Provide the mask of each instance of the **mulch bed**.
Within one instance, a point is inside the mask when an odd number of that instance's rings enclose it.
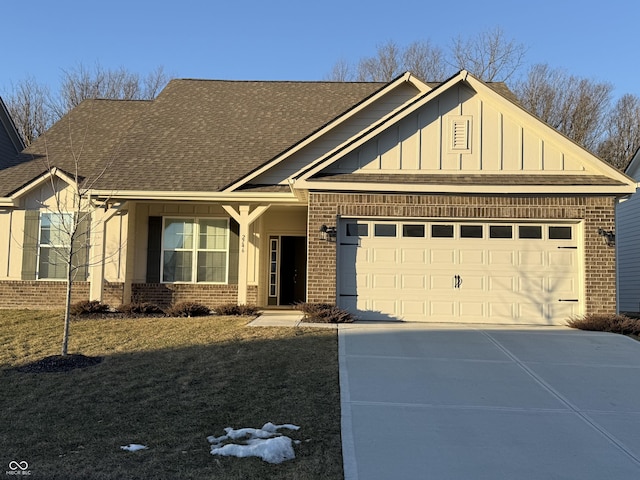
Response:
[[[88,367],[97,365],[102,362],[103,357],[90,357],[79,354],[69,354],[65,356],[59,355],[49,356],[37,361],[16,368],[15,370],[24,373],[44,373],[67,372],[75,369]]]

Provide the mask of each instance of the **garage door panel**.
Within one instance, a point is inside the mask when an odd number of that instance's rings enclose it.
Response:
[[[426,290],[427,282],[427,276],[419,274],[414,275],[404,274],[401,277],[401,284],[403,289],[416,289],[422,291]]]
[[[395,290],[397,286],[397,278],[395,274],[373,274],[373,283],[372,287],[375,289],[380,289]]]
[[[515,291],[516,278],[512,276],[496,276],[492,275],[488,280],[489,286],[489,291],[494,292],[511,292]]]
[[[437,292],[439,291],[448,293],[449,295],[453,288],[454,288],[455,282],[453,275],[446,274],[448,275],[429,275],[429,286],[431,292]]]
[[[485,265],[486,261],[485,256],[485,250],[461,250],[459,254],[460,259],[459,264],[464,266],[469,265]]]
[[[463,222],[444,221],[424,222],[424,228],[419,228],[420,221],[377,221],[355,220],[362,232],[357,244],[340,245],[338,264],[340,304],[362,318],[385,320],[401,319],[406,320],[458,321],[509,324],[564,324],[565,318],[580,311],[580,302],[559,302],[559,300],[577,300],[580,294],[580,279],[578,269],[580,250],[575,246],[576,231],[566,238],[550,239],[551,226],[543,225],[537,229],[519,227],[517,223],[501,222],[483,223],[483,238],[461,238]],[[512,238],[496,235],[505,231],[513,232]],[[531,230],[538,235],[520,238],[521,231],[531,235]],[[387,230],[396,232],[396,236],[382,236]],[[389,227],[376,231],[375,225]],[[412,229],[402,228],[409,222]],[[410,237],[407,232],[419,232]],[[432,225],[448,227],[435,229]],[[502,225],[510,228],[493,228]]]
[[[430,265],[455,265],[455,249],[432,249],[430,253]]]
[[[389,248],[379,247],[371,250],[372,255],[371,256],[374,263],[379,264],[390,264],[395,266],[398,262],[398,257],[396,248]]]
[[[510,251],[492,251],[490,250],[488,255],[489,259],[489,265],[496,266],[515,265],[515,256],[514,252]]]
[[[518,254],[518,265],[522,267],[528,267],[532,266],[537,267],[541,267],[545,265],[545,257],[544,252],[538,251],[519,251]]]
[[[404,264],[408,263],[411,264],[419,264],[428,265],[428,253],[425,249],[419,248],[402,248],[401,251],[401,262]]]
[[[577,253],[575,250],[563,249],[559,249],[556,251],[549,252],[549,262],[551,266],[558,267],[560,266],[573,267],[577,264]]]
[[[456,304],[452,301],[429,301],[429,315],[432,317],[438,317],[450,319],[455,316],[456,309],[455,308]]]
[[[459,303],[459,312],[461,317],[466,317],[485,318],[485,306],[484,302],[463,302],[465,301]]]
[[[480,293],[486,291],[486,277],[477,275],[466,275],[461,278],[461,282],[459,287],[461,291],[465,294],[478,292]]]

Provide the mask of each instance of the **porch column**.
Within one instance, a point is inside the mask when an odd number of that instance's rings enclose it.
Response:
[[[257,206],[254,210],[250,212],[250,205],[239,205],[237,211],[232,205],[223,205],[224,210],[239,224],[239,254],[238,277],[238,287],[237,301],[238,305],[243,305],[247,303],[248,275],[248,237],[250,225],[266,211],[270,205],[265,205]]]
[[[108,207],[104,208],[99,207],[94,209],[91,216],[90,235],[88,266],[90,288],[89,292],[91,301],[102,301],[103,297],[105,262],[105,249],[106,223],[117,213],[122,209],[125,203],[121,203],[116,206],[109,209]],[[120,244],[119,248],[123,248]]]
[[[104,276],[105,250],[104,240],[106,227],[105,227],[107,212],[100,208],[96,208],[93,212],[91,218],[90,234],[89,263],[88,267],[90,286],[90,301],[102,301],[103,295]]]

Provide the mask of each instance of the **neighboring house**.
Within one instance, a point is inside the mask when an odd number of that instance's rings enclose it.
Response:
[[[58,192],[73,191],[76,158],[91,214],[89,262],[77,285],[78,298],[88,297],[114,304],[135,300],[164,304],[185,300],[214,305],[228,302],[278,307],[304,301],[334,303],[365,318],[515,324],[560,324],[569,316],[589,312],[613,312],[616,308],[615,251],[598,232],[613,230],[616,199],[634,193],[636,183],[522,109],[503,84],[486,84],[463,70],[440,84],[426,84],[407,72],[390,83],[272,82],[173,80],[154,101],[86,101],[69,113],[24,152],[19,165],[0,171],[0,306],[61,304],[64,270],[50,265],[53,232],[61,214],[52,211],[52,184]]]
[[[618,308],[619,312],[634,313],[640,313],[640,195],[633,195],[628,199],[624,200],[617,206],[616,217],[616,242],[618,263],[617,268],[618,277],[617,282]],[[624,172],[636,181],[640,180],[640,149],[638,149]]]
[[[9,166],[12,165],[18,153],[25,148],[23,141],[19,134],[6,106],[1,97],[0,98],[0,170]]]

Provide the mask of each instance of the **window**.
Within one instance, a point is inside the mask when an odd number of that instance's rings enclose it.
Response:
[[[425,235],[425,224],[403,224],[403,237],[410,237],[423,238]]]
[[[454,225],[431,225],[431,238],[453,238],[454,234]]]
[[[483,225],[462,225],[460,228],[460,238],[483,238]]]
[[[220,219],[166,218],[164,222],[163,241],[162,278],[163,282],[194,282],[227,283],[229,243],[229,231],[228,220]]]
[[[572,227],[568,226],[550,226],[548,231],[549,235],[549,239],[554,240],[572,240]]]
[[[493,225],[489,227],[490,231],[489,230],[489,235],[491,239],[512,239],[512,226],[502,225]]]
[[[38,269],[37,278],[42,279],[65,279],[67,275],[67,262],[71,247],[70,234],[72,228],[73,218],[72,214],[48,213],[42,213],[40,217],[38,260]]]
[[[363,224],[349,223],[346,225],[347,229],[347,236],[366,237],[368,236],[368,224]]]
[[[374,229],[374,235],[377,237],[396,237],[396,224],[375,224]]]
[[[542,239],[542,226],[522,225],[519,228],[519,239]]]

